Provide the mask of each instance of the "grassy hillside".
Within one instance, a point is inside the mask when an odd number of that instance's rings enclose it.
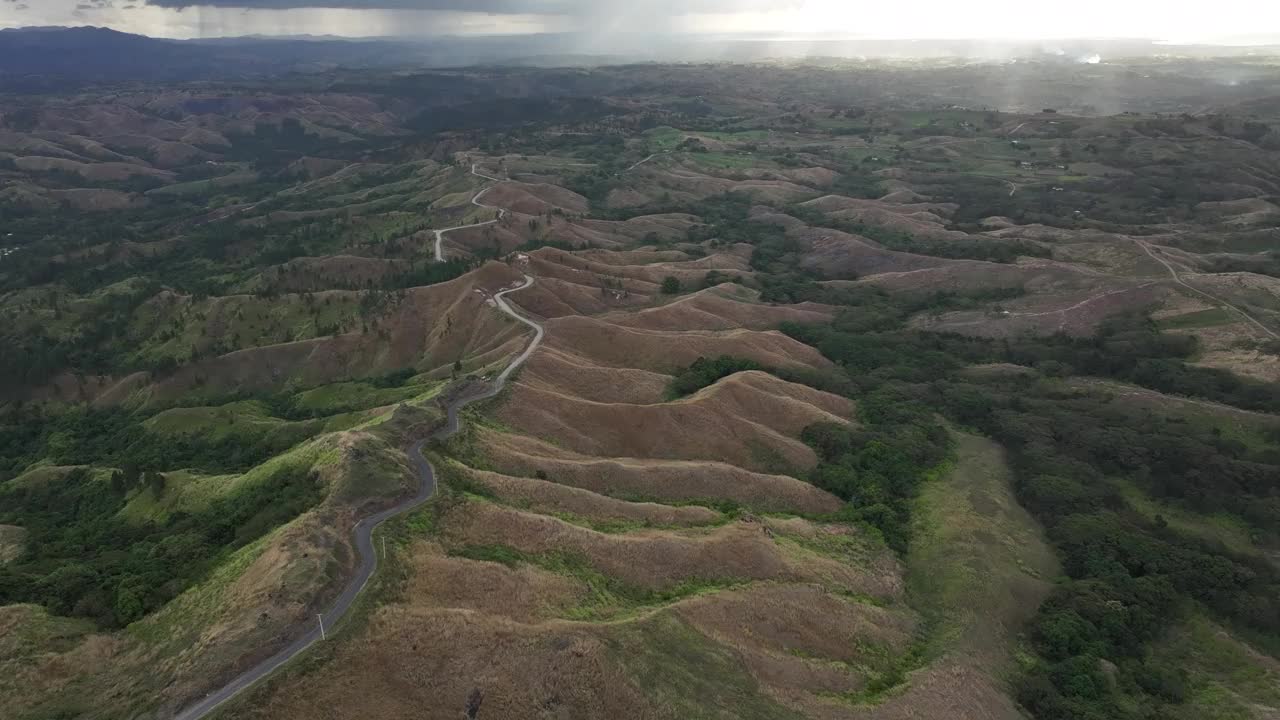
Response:
[[[493,377],[529,341],[528,327],[497,311],[494,294],[535,278],[507,299],[545,328],[545,341],[500,397],[467,412],[465,432],[432,450],[444,489],[429,507],[391,529],[383,573],[338,637],[226,711],[238,717],[412,717],[433,713],[487,717],[1107,718],[1269,717],[1280,636],[1280,420],[1280,272],[1270,250],[1280,209],[1280,114],[1260,98],[1280,92],[1268,61],[1155,59],[1119,63],[707,65],[399,72],[339,69],[246,82],[133,86],[17,99],[0,124],[0,652],[1,688],[15,718],[168,716],[299,632],[354,568],[352,524],[414,486],[403,449],[441,421],[437,401],[455,376]]]

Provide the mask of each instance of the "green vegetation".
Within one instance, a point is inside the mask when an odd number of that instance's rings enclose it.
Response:
[[[98,465],[136,471],[190,468],[212,473],[242,470],[258,464],[319,432],[321,424],[270,422],[259,408],[248,414],[238,409],[210,409],[197,415],[190,410],[179,410],[156,416],[156,423],[120,408],[97,409],[74,407],[61,410],[24,411],[0,414],[0,478],[10,478],[41,460],[57,465]]]
[[[668,605],[678,600],[707,592],[712,592],[742,584],[736,581],[689,579],[659,591],[635,586],[603,573],[593,567],[588,558],[580,554],[566,551],[555,551],[536,555],[522,552],[507,545],[468,545],[450,550],[451,554],[473,560],[499,563],[511,568],[525,563],[574,579],[586,588],[586,599],[579,605],[562,611],[564,617],[577,620],[604,620],[633,615],[640,610]]]
[[[402,432],[439,422],[432,410],[402,406],[387,434],[342,452],[358,469],[321,488],[315,468],[339,454],[305,442],[319,434],[388,421],[370,409],[429,398],[440,389],[413,370],[315,387],[281,374],[273,358],[236,370],[270,374],[274,392],[228,396],[204,362],[248,349],[318,340],[322,349],[390,343],[389,324],[434,322],[442,305],[409,290],[458,278],[507,248],[578,250],[612,233],[565,210],[488,229],[470,256],[434,263],[431,230],[494,216],[469,202],[482,181],[467,172],[472,160],[516,180],[564,185],[589,199],[593,221],[680,211],[700,218],[679,244],[680,220],[643,220],[617,234],[620,249],[642,223],[669,223],[641,243],[700,256],[750,245],[749,272],[709,269],[704,279],[663,277],[666,298],[729,280],[759,291],[763,303],[815,302],[842,307],[832,322],[783,328],[833,361],[835,369],[772,368],[731,356],[700,358],[671,379],[670,397],[686,397],[736,372],[761,371],[855,400],[855,423],[811,425],[801,433],[820,461],[802,473],[764,442],[746,445],[754,468],[798,475],[848,502],[828,518],[872,531],[774,538],[783,548],[858,563],[890,546],[908,566],[908,600],[926,621],[919,642],[876,667],[867,687],[843,700],[880,702],[917,668],[947,652],[1003,656],[1023,628],[1023,667],[1008,684],[1038,720],[1237,718],[1278,703],[1274,655],[1280,652],[1280,574],[1271,555],[1280,544],[1280,432],[1273,421],[1135,390],[1118,384],[1280,414],[1280,386],[1193,364],[1202,352],[1244,348],[1277,355],[1277,342],[1200,347],[1193,335],[1226,336],[1240,320],[1224,303],[1270,311],[1280,307],[1255,278],[1223,292],[1223,306],[1153,321],[1143,311],[1111,319],[1092,337],[979,339],[909,330],[921,314],[987,309],[1018,294],[1075,291],[1051,261],[1026,290],[880,292],[829,275],[794,222],[856,234],[891,251],[1000,263],[1056,256],[1091,278],[1137,276],[1131,238],[1148,233],[1188,254],[1178,262],[1213,273],[1280,274],[1266,199],[1276,197],[1274,102],[1256,99],[1272,60],[1212,61],[1180,79],[1204,93],[1203,77],[1241,77],[1240,87],[1203,102],[1232,112],[1179,115],[1168,93],[1189,65],[1164,57],[1145,64],[1125,106],[1162,108],[1161,116],[1098,116],[1086,97],[1035,117],[933,106],[960,86],[977,106],[1008,101],[983,89],[989,67],[818,62],[809,65],[695,66],[653,68],[492,68],[386,75],[355,68],[180,88],[134,86],[107,136],[78,107],[116,94],[21,99],[2,121],[15,151],[68,158],[138,153],[146,162],[100,175],[0,157],[6,183],[0,207],[0,557],[0,602],[39,603],[7,639],[21,660],[74,645],[95,626],[155,643],[157,667],[179,666],[167,652],[220,620],[226,593],[275,529],[321,501],[356,504],[403,490]],[[787,717],[728,650],[657,607],[733,583],[696,580],[659,591],[621,584],[572,552],[530,555],[505,546],[458,547],[457,555],[562,574],[586,590],[584,601],[561,616],[587,620],[629,618],[606,642],[660,711],[680,717]],[[803,188],[855,198],[920,195],[952,233],[903,232],[874,212],[818,212]],[[491,492],[439,461],[444,491],[436,504],[404,520],[396,539],[430,534],[447,545],[442,519],[452,504],[488,501]],[[32,718],[93,713],[89,681],[17,711]],[[1044,63],[1017,64],[996,73],[1035,96],[1064,96]],[[473,428],[482,411],[469,410],[464,433],[437,447],[477,468],[488,464]],[[190,129],[191,155],[166,135],[163,147],[132,146],[159,124]],[[987,233],[990,217],[1088,233]],[[450,316],[444,327],[455,377],[473,366]],[[339,561],[289,567],[329,581]],[[562,517],[607,532],[636,526]],[[151,688],[140,683],[112,696],[133,698]],[[1099,78],[1136,71],[1102,64]],[[732,502],[704,501],[736,517]],[[243,125],[250,107],[264,122]]]
[[[156,472],[132,478],[123,473],[96,473],[79,468],[34,482],[9,483],[0,488],[0,522],[20,521],[30,535],[26,550],[17,560],[0,568],[0,604],[37,603],[58,614],[90,618],[104,627],[121,627],[140,619],[196,583],[231,552],[250,543],[319,502],[322,490],[317,477],[306,464],[283,464],[258,482],[238,487],[235,492],[215,499],[197,512],[172,514],[163,524],[137,524],[117,517],[131,497],[144,493],[159,497],[165,493],[165,478]]]
[[[683,139],[684,133],[674,128],[665,126],[650,129],[642,135],[654,152],[668,152],[675,149]]]
[[[296,413],[323,416],[389,405],[424,396],[429,396],[443,388],[438,384],[410,384],[402,387],[380,385],[367,382],[348,382],[330,384],[298,394],[291,404]]]
[[[818,452],[821,462],[809,475],[810,482],[850,502],[840,513],[841,518],[876,528],[889,547],[900,553],[907,552],[911,537],[911,505],[921,484],[932,470],[946,459],[950,450],[950,437],[936,420],[931,408],[888,386],[859,397],[858,415],[863,427],[855,428],[832,424],[816,424],[805,429],[802,438]]]
[[[1056,559],[1035,519],[1019,505],[1014,492],[1014,478],[1001,448],[991,440],[953,430],[955,459],[944,471],[926,480],[912,508],[914,524],[911,544],[906,557],[908,597],[913,607],[922,613],[926,630],[921,655],[928,660],[950,652],[1011,656],[1018,628],[1035,614],[1035,604],[1047,593],[1059,571]]]
[[[1161,330],[1167,330],[1188,329],[1217,326],[1232,323],[1238,321],[1239,317],[1230,311],[1223,308],[1210,308],[1165,319],[1157,322]]]
[[[764,370],[765,368],[752,360],[727,356],[721,356],[714,359],[698,358],[693,364],[681,371],[673,378],[669,390],[669,395],[674,398],[685,397],[713,384],[723,378],[739,372]]]
[[[1187,672],[1187,698],[1184,704],[1173,709],[1171,717],[1181,720],[1246,720],[1255,716],[1254,709],[1259,706],[1280,707],[1280,663],[1266,659],[1203,616],[1193,615],[1167,634],[1155,647],[1155,655],[1169,665],[1182,668]]]
[[[1044,523],[1070,577],[1046,603],[1034,625],[1033,639],[1042,659],[1021,687],[1019,698],[1040,717],[1144,717],[1137,708],[1185,701],[1187,679],[1182,669],[1147,656],[1147,648],[1192,607],[1200,607],[1253,636],[1280,638],[1280,618],[1275,605],[1280,589],[1280,572],[1260,557],[1237,554],[1198,535],[1179,531],[1157,514],[1154,519],[1125,509],[1123,488],[1107,481],[1108,476],[1129,477],[1149,494],[1194,502],[1201,512],[1224,510],[1245,516],[1261,534],[1274,536],[1277,528],[1274,502],[1256,496],[1274,493],[1275,468],[1247,458],[1247,451],[1208,434],[1196,436],[1186,426],[1142,417],[1125,417],[1083,400],[1065,403],[1055,396],[1006,378],[998,386],[963,384],[943,390],[944,396],[960,400],[962,419],[983,429],[1009,447],[1019,475],[1019,497]],[[1100,658],[1117,666],[1121,692],[1110,692],[1111,681],[1102,675]],[[1054,433],[1049,428],[1073,428],[1071,433]],[[972,404],[980,396],[987,408]],[[1118,611],[1125,620],[1117,627]]]
[[[0,408],[0,482],[42,462],[58,465],[92,465],[138,471],[192,469],[212,474],[247,470],[319,434],[352,428],[370,419],[366,410],[411,400],[430,398],[443,387],[439,384],[406,384],[416,375],[411,369],[359,382],[335,383],[300,392],[283,391],[272,394],[210,397],[193,394],[184,399],[192,403],[210,401],[221,405],[170,408],[159,412],[121,407],[62,406],[49,404]]]
[[[1038,658],[1019,685],[1018,699],[1039,718],[1144,718],[1188,699],[1185,671],[1150,655],[1150,647],[1194,607],[1280,648],[1280,571],[1256,555],[1239,555],[1198,535],[1181,532],[1161,517],[1151,518],[1130,510],[1114,477],[1128,478],[1147,494],[1195,506],[1198,512],[1226,512],[1245,520],[1262,541],[1275,544],[1280,526],[1280,506],[1275,503],[1280,445],[1258,450],[1225,439],[1210,428],[1160,416],[1118,413],[1104,400],[1065,396],[1036,374],[972,376],[958,372],[972,362],[1007,362],[1034,366],[1051,375],[1091,374],[1123,378],[1160,389],[1175,389],[1234,403],[1272,407],[1274,388],[1187,366],[1181,360],[1195,345],[1189,338],[1162,335],[1145,318],[1120,318],[1092,339],[1022,338],[1000,342],[906,332],[872,295],[873,316],[840,317],[830,326],[787,326],[788,333],[815,346],[846,369],[863,390],[859,411],[870,431],[887,419],[900,437],[918,437],[898,452],[886,452],[895,436],[872,445],[845,428],[818,426],[805,432],[825,462],[812,474],[815,482],[855,501],[858,514],[879,503],[886,509],[861,519],[879,526],[891,543],[903,548],[906,539],[896,529],[909,526],[908,507],[922,463],[909,464],[930,430],[926,418],[939,409],[965,425],[979,429],[1009,447],[1019,500],[1044,524],[1070,578],[1059,585],[1033,622],[1032,639]]]

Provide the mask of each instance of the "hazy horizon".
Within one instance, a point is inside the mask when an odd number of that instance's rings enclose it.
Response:
[[[818,41],[918,40],[1011,43],[1091,39],[1151,40],[1156,43],[1240,46],[1280,43],[1280,4],[1265,4],[1256,0],[1223,0],[1214,4],[1211,12],[1149,0],[1079,0],[1069,13],[1037,14],[1010,0],[980,0],[962,5],[938,0],[925,0],[910,7],[862,6],[837,0],[707,0],[634,2],[571,0],[204,0],[198,5],[185,0],[0,0],[0,28],[43,26],[98,26],[155,37],[186,39],[258,35],[275,36],[310,35],[352,38],[564,34],[590,35],[605,49],[617,39],[637,41],[642,38],[685,40],[708,35]]]

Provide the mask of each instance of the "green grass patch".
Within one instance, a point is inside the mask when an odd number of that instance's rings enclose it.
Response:
[[[270,297],[258,295],[236,295],[198,300],[188,297],[175,298],[165,302],[151,302],[141,305],[132,315],[126,332],[129,348],[122,361],[133,367],[157,367],[170,359],[180,364],[197,355],[215,355],[246,348],[285,343],[338,333],[360,327],[360,296],[355,293],[321,295],[287,294]]]
[[[148,490],[138,490],[131,495],[127,503],[118,514],[120,518],[132,523],[163,523],[175,512],[196,512],[208,507],[211,502],[233,490],[242,479],[242,475],[204,475],[185,470],[165,473],[165,492],[159,496]]]
[[[902,125],[912,128],[924,128],[932,125],[941,127],[955,129],[960,122],[967,122],[978,127],[984,124],[987,113],[978,111],[954,110],[924,110],[922,111],[905,111],[888,114],[890,118],[897,119]]]
[[[134,523],[145,522],[164,524],[174,515],[202,512],[218,500],[268,481],[277,473],[312,467],[321,461],[322,449],[318,441],[298,446],[266,461],[241,474],[205,475],[185,470],[163,473],[166,482],[163,491],[158,495],[147,488],[139,488],[127,494],[127,501],[116,516]]]
[[[767,141],[770,137],[769,131],[765,130],[745,130],[736,132],[718,132],[712,131],[698,132],[697,135],[717,140],[723,142],[736,142],[751,143]]]
[[[529,556],[505,545],[469,545],[450,551],[452,555],[476,561],[491,562],[501,564],[513,569],[523,563],[530,562]]]
[[[1211,308],[1162,319],[1157,322],[1157,326],[1162,330],[1189,329],[1211,327],[1234,323],[1239,318],[1224,308]]]
[[[451,555],[479,561],[495,562],[512,568],[527,564],[576,580],[587,589],[586,598],[578,606],[566,609],[561,615],[567,619],[586,621],[615,620],[632,616],[647,609],[662,607],[682,599],[706,593],[716,592],[743,585],[745,581],[725,580],[689,579],[667,588],[656,590],[634,586],[600,572],[591,565],[589,559],[580,554],[566,551],[531,554],[506,545],[469,545],[450,549]]]
[[[878,538],[869,536],[860,528],[850,525],[851,532],[847,534],[831,532],[817,533],[812,535],[790,534],[783,532],[774,532],[783,543],[793,544],[808,551],[855,566],[860,565],[870,559],[872,555],[882,551],[882,544]]]
[[[1154,649],[1156,656],[1187,673],[1188,696],[1185,704],[1170,707],[1176,720],[1251,720],[1280,712],[1280,662],[1260,655],[1219,626],[1200,615],[1195,615],[1171,631]]]
[[[777,449],[759,441],[753,440],[746,444],[753,464],[757,470],[770,474],[797,477],[803,477],[803,472],[787,460]]]
[[[324,415],[376,408],[411,400],[429,400],[445,387],[443,383],[412,384],[401,387],[381,387],[365,382],[345,382],[326,385],[300,393],[294,397],[294,406],[298,411],[320,415]]]
[[[932,658],[950,650],[1009,653],[1014,638],[1009,635],[1030,618],[1037,606],[1032,599],[1046,595],[1059,567],[1037,524],[1012,495],[1010,471],[1000,448],[989,440],[955,432],[956,456],[953,468],[923,485],[912,512],[915,524],[911,546],[906,557],[908,600],[925,618],[928,635],[923,657]]]
[[[603,534],[621,534],[645,530],[687,530],[693,528],[706,529],[724,526],[735,519],[725,515],[720,515],[713,521],[693,526],[655,523],[643,520],[621,519],[610,519],[604,520],[589,518],[570,513],[560,512],[545,513],[571,524],[586,528]]]
[[[1234,552],[1249,555],[1257,554],[1258,550],[1253,543],[1251,529],[1245,521],[1228,513],[1202,514],[1151,498],[1131,481],[1116,480],[1120,493],[1132,509],[1152,521],[1161,518],[1172,528],[1182,533],[1220,544]]]
[[[682,141],[686,134],[672,127],[663,126],[648,130],[643,135],[653,152],[667,152],[675,149]]]

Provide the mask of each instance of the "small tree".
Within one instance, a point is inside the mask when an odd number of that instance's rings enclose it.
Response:
[[[675,276],[668,276],[664,278],[661,287],[662,294],[673,295],[680,293],[681,289],[680,281]]]
[[[454,361],[456,362],[453,364],[452,373],[455,379],[462,374],[463,370],[463,364],[460,358]]]
[[[160,472],[151,471],[146,474],[146,481],[156,499],[162,497],[166,486],[166,478]]]

